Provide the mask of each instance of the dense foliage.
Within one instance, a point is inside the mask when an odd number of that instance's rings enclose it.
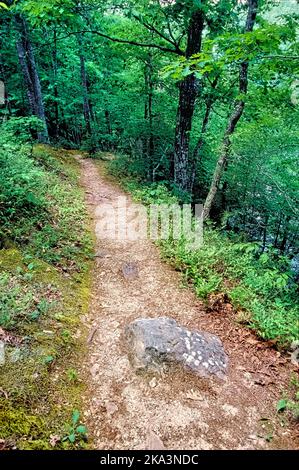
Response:
[[[287,346],[299,337],[299,307],[297,302],[298,290],[297,286],[293,279],[288,257],[278,256],[274,248],[260,255],[260,244],[246,242],[238,235],[230,236],[222,231],[206,227],[203,246],[199,249],[190,251],[187,241],[182,237],[178,240],[171,237],[167,240],[160,242],[163,256],[170,261],[175,268],[183,273],[187,283],[191,285],[198,296],[204,299],[209,307],[220,291],[220,309],[225,310],[225,299],[230,302],[237,313],[236,320],[254,329],[260,337],[266,340],[273,340],[279,346]],[[178,201],[177,197],[162,184],[151,184],[147,187],[125,179],[124,188],[132,193],[135,200],[146,204],[173,204]]]
[[[118,154],[110,170],[120,178],[133,177],[142,185],[153,185],[151,191],[158,191],[161,198],[170,191],[178,201],[203,202],[206,215],[218,229],[206,231],[207,243],[211,243],[211,252],[193,254],[194,259],[186,259],[178,247],[169,247],[172,257],[179,259],[200,295],[224,289],[223,278],[236,282],[231,294],[234,304],[251,312],[258,328],[265,337],[290,340],[296,337],[296,277],[298,273],[299,187],[298,182],[299,118],[298,95],[298,0],[217,0],[140,0],[136,1],[58,0],[47,1],[25,0],[1,2],[1,74],[6,90],[2,114],[2,132],[20,132],[17,141],[13,138],[1,151],[0,225],[2,246],[9,240],[27,244],[34,240],[35,254],[49,262],[62,265],[72,263],[72,255],[81,249],[75,229],[71,245],[67,244],[63,224],[58,228],[52,224],[51,198],[57,196],[53,181],[44,184],[44,171],[50,160],[33,160],[28,146],[27,154],[14,148],[22,145],[23,134],[29,126],[32,138],[70,148],[81,148],[96,158],[102,150]],[[39,121],[23,120],[24,115],[38,116]],[[46,193],[51,185],[54,195]],[[62,199],[72,196],[64,192]]]
[[[86,312],[88,304],[89,280],[89,265],[92,244],[82,192],[78,187],[79,164],[59,152],[43,146],[32,147],[32,136],[41,126],[40,121],[34,118],[12,118],[0,127],[1,142],[0,159],[0,345],[5,344],[5,364],[1,363],[0,372],[1,391],[0,396],[0,440],[5,446],[26,449],[49,449],[52,432],[58,432],[61,437],[55,445],[66,449],[69,445],[81,446],[83,434],[76,434],[76,443],[61,440],[64,435],[68,436],[72,412],[80,403],[81,388],[79,381],[67,378],[67,370],[75,371],[79,344],[74,337],[81,312]],[[53,388],[53,375],[62,363],[65,368],[65,374]],[[66,403],[63,410],[56,408],[56,402],[62,400]]]

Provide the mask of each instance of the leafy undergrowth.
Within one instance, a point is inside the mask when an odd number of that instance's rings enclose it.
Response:
[[[84,386],[77,372],[78,357],[83,351],[85,333],[79,325],[80,314],[87,312],[90,290],[90,272],[93,242],[84,203],[83,193],[78,183],[79,173],[79,164],[65,152],[56,150],[46,146],[35,146],[33,151],[27,143],[15,138],[13,132],[2,132],[1,137],[0,162],[0,177],[6,184],[0,186],[0,341],[2,355],[0,361],[0,448],[37,449],[70,448],[86,446],[86,431],[80,419],[81,398]]]
[[[197,295],[208,303],[210,297],[222,293],[229,299],[234,308],[236,320],[255,330],[260,337],[265,340],[272,340],[280,347],[288,347],[290,343],[299,338],[299,322],[298,285],[293,281],[287,258],[279,257],[277,253],[270,251],[261,254],[259,244],[243,242],[241,237],[230,238],[219,230],[207,226],[204,231],[204,241],[201,248],[190,251],[184,238],[177,240],[171,238],[159,242],[163,257],[171,262],[174,267],[184,273],[187,282],[192,285]],[[177,202],[176,196],[162,184],[155,184],[143,186],[136,182],[124,179],[122,184],[125,189],[132,193],[134,199],[145,204],[172,204]]]
[[[299,382],[298,377],[294,376],[291,378],[289,390],[285,392],[283,398],[280,399],[277,404],[277,412],[282,413],[287,412],[292,420],[293,418],[299,424]]]

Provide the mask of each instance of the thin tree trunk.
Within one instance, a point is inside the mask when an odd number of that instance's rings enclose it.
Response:
[[[204,144],[204,136],[206,132],[208,124],[211,111],[212,103],[211,104],[207,103],[206,105],[206,109],[202,124],[202,126],[200,136],[197,142],[193,152],[192,167],[190,181],[189,191],[193,194],[193,190],[197,172],[197,167],[201,162],[201,157],[200,153],[202,148]],[[198,161],[198,156],[200,156],[199,160]]]
[[[7,118],[7,116],[11,116],[12,115],[12,111],[11,104],[8,93],[7,88],[4,82],[4,101],[5,107],[7,111],[7,115],[5,117],[5,121]]]
[[[229,189],[229,185],[227,180],[225,180],[223,184],[222,190],[221,193],[221,211],[219,215],[219,220],[226,209],[228,204],[227,203],[227,194]],[[226,168],[224,168],[224,175],[226,171]]]
[[[231,146],[231,141],[230,139],[243,113],[245,106],[245,102],[243,96],[247,94],[248,86],[248,73],[249,63],[246,61],[240,65],[239,78],[239,92],[242,97],[236,101],[231,115],[228,124],[223,141],[221,154],[216,166],[211,186],[204,205],[203,214],[204,221],[209,218],[211,209],[215,199],[224,170],[228,163]],[[258,5],[258,0],[248,0],[248,14],[245,28],[245,32],[252,32],[256,20]]]
[[[49,139],[44,107],[40,81],[33,51],[29,36],[28,28],[25,19],[20,15],[16,15],[15,18],[19,32],[19,37],[17,43],[17,51],[20,65],[24,80],[31,113],[41,119],[44,124],[44,131],[38,133],[38,139],[40,142],[47,143]]]
[[[154,145],[153,124],[153,94],[154,90],[153,79],[153,71],[152,56],[150,56],[149,69],[149,85],[148,96],[149,118],[149,128],[150,132],[149,139],[149,152],[150,164],[152,164],[153,157],[154,153]]]
[[[33,115],[37,115],[37,109],[36,105],[34,92],[34,88],[31,77],[29,71],[26,58],[26,51],[21,41],[17,41],[17,49],[19,61],[21,68],[25,84],[30,110]]]
[[[154,91],[153,76],[153,71],[152,54],[153,53],[149,52],[148,57],[145,68],[145,79],[146,97],[144,118],[148,121],[149,127],[149,135],[146,139],[146,153],[148,160],[148,180],[152,179],[152,170],[153,164],[154,146],[153,123],[153,95]]]
[[[59,116],[58,95],[58,87],[57,83],[58,73],[57,52],[57,31],[55,26],[54,33],[54,38],[53,59],[53,67],[54,89],[54,111],[55,133],[55,138],[58,139],[59,133]]]
[[[79,34],[78,37],[79,49],[80,67],[81,83],[82,87],[83,101],[83,110],[84,118],[86,129],[87,134],[91,135],[91,112],[89,100],[87,77],[84,52],[83,47],[83,43],[82,39]]]
[[[204,143],[204,136],[207,130],[208,125],[212,107],[212,102],[210,101],[206,104],[206,108],[202,124],[200,135],[193,152],[193,160],[196,161],[198,157],[199,156]]]
[[[105,109],[105,116],[106,126],[107,134],[111,136],[112,134],[111,121],[110,117],[110,113],[108,109]],[[113,148],[112,143],[113,142],[108,142],[108,146],[107,144],[108,150],[110,150]]]
[[[196,161],[198,157],[199,156],[204,143],[204,137],[208,127],[210,116],[212,110],[212,106],[215,100],[214,98],[213,100],[212,93],[208,98],[206,102],[206,107],[205,112],[202,123],[201,133],[193,152],[193,160]],[[213,91],[214,90],[215,90],[218,83],[219,78],[218,74],[211,85]]]
[[[9,115],[10,117],[11,115],[11,105],[8,94],[6,83],[6,76],[3,64],[0,61],[0,70],[1,76],[3,80],[2,82],[4,87],[2,91],[3,91],[4,97],[3,95],[4,101],[4,105],[7,112],[4,116],[4,121],[6,121]]]
[[[105,112],[105,117],[107,133],[110,135],[112,134],[111,122],[110,117],[110,113],[108,109],[106,109]]]
[[[274,245],[275,249],[277,247],[278,239],[280,232],[281,225],[282,221],[282,214],[280,214],[277,227],[275,238]]]
[[[283,234],[283,236],[282,240],[280,244],[280,249],[282,253],[285,253],[288,240],[289,234],[289,226],[291,218],[290,216],[287,216],[285,220],[285,226]]]
[[[269,216],[267,215],[266,215],[263,231],[263,239],[262,250],[262,254],[265,251],[267,239],[267,232]]]
[[[189,191],[192,193],[196,176],[196,172],[198,163],[201,163],[201,151],[204,144],[204,139],[208,126],[212,109],[213,102],[213,98],[210,96],[206,102],[206,106],[205,113],[203,118],[200,136],[197,142],[193,152],[192,163],[192,169],[191,174]],[[218,82],[219,76],[217,76],[212,84],[212,88],[215,89]]]
[[[175,139],[174,166],[174,178],[175,182],[180,189],[184,191],[188,190],[190,186],[189,155],[190,135],[196,99],[198,95],[198,82],[194,74],[189,74],[184,80],[180,82],[179,89],[179,102],[177,116],[177,121]],[[188,58],[201,51],[202,37],[204,26],[204,10],[201,8],[193,12],[189,23],[186,56]]]

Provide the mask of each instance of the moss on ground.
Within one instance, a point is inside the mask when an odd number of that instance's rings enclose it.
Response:
[[[29,236],[29,243],[23,245],[17,241],[8,244],[9,248],[0,250],[0,277],[3,281],[3,288],[0,293],[0,339],[5,341],[5,364],[0,367],[0,447],[26,449],[79,448],[86,445],[83,439],[76,439],[75,444],[63,439],[67,435],[73,411],[82,409],[81,397],[84,391],[84,384],[78,372],[78,364],[85,352],[86,334],[79,317],[87,312],[90,295],[93,239],[90,227],[90,221],[85,208],[83,191],[79,186],[80,167],[77,161],[68,153],[43,146],[36,146],[35,157],[50,175],[56,172],[55,180],[61,183],[61,193],[58,185],[52,194],[54,219],[52,228],[62,234],[54,248],[60,254],[61,247],[59,243],[63,237],[65,261],[62,265],[47,253],[42,253],[41,247],[35,244],[36,236]],[[62,197],[69,188],[74,199]],[[72,249],[78,238],[80,249]],[[78,220],[78,225],[74,228],[73,221]]]

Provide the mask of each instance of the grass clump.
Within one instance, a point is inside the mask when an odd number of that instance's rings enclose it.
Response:
[[[276,407],[278,414],[286,411],[289,412],[290,417],[299,423],[299,381],[297,377],[293,375],[290,382],[290,386],[288,392],[286,392],[284,397],[279,400]]]
[[[277,257],[276,253],[259,254],[259,247],[251,243],[244,243],[237,239],[231,240],[219,231],[207,228],[204,233],[204,244],[200,249],[191,252],[187,250],[184,240],[168,240],[162,243],[162,252],[165,258],[169,259],[177,269],[182,270],[187,278],[192,284],[198,296],[207,300],[210,294],[226,293],[236,311],[246,311],[247,325],[254,329],[260,337],[266,340],[277,340],[280,345],[286,347],[299,337],[299,307],[297,302],[298,288],[292,278],[286,259],[281,259],[281,268],[277,268]]]

